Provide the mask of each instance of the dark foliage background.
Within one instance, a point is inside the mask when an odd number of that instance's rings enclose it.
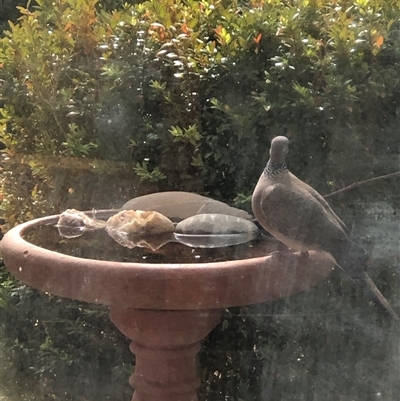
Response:
[[[124,3],[118,0],[40,0],[27,5],[9,1],[2,2],[0,56],[1,102],[0,114],[1,168],[1,205],[3,230],[28,219],[74,207],[80,209],[118,207],[131,197],[156,191],[177,189],[202,193],[249,210],[250,195],[267,158],[270,139],[277,134],[291,137],[290,170],[325,194],[352,183],[398,170],[399,156],[400,3],[394,0],[358,1],[216,1],[172,0]],[[216,400],[294,400],[345,400],[395,400],[399,390],[398,329],[377,306],[369,304],[348,279],[338,272],[311,291],[266,304],[229,310],[221,323],[205,341],[200,357],[202,381],[200,398]],[[111,326],[106,309],[41,294],[14,281],[2,266],[0,292],[1,350],[1,379],[3,391],[19,400],[95,400],[128,399],[131,391],[127,383],[134,361],[125,338]],[[384,201],[398,211],[400,198],[397,178],[360,187],[332,200],[338,212],[352,228],[371,202]],[[370,274],[395,307],[399,305],[398,256],[374,259]]]

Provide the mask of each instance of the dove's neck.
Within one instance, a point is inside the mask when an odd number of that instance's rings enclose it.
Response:
[[[283,173],[287,172],[289,170],[288,169],[285,162],[278,162],[280,163],[271,162],[271,160],[269,160],[263,172],[264,177],[267,178],[274,178],[278,176]]]

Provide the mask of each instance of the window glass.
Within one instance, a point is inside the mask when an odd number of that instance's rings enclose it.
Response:
[[[399,244],[400,2],[396,0],[357,1],[295,0],[146,0],[39,0],[26,2],[3,0],[0,18],[0,221],[2,241],[0,276],[0,400],[104,401],[108,400],[169,401],[211,400],[216,401],[367,400],[394,401],[399,393]]]

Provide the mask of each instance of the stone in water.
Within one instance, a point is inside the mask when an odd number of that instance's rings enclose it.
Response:
[[[253,223],[245,219],[229,215],[212,213],[210,214],[201,214],[190,217],[180,222],[176,227],[175,232],[180,234],[201,235],[224,235],[231,234],[254,233],[258,233],[258,227]]]
[[[88,216],[83,212],[81,212],[75,209],[66,209],[60,216],[56,226],[58,229],[60,236],[68,238],[73,238],[78,237],[82,235],[84,231],[88,230],[92,230],[104,228],[106,225],[105,221],[93,219]]]
[[[121,209],[126,210],[152,210],[163,214],[175,222],[181,221],[191,216],[208,213],[231,215],[249,220],[253,218],[251,215],[244,211],[230,206],[225,203],[203,196],[193,193],[181,191],[168,191],[145,195],[130,200],[123,205]]]
[[[170,220],[165,216],[155,211],[129,210],[124,210],[111,217],[108,219],[106,229],[107,231],[114,230],[125,233],[138,235],[143,234],[154,234],[172,232],[174,231],[174,226],[171,220]]]

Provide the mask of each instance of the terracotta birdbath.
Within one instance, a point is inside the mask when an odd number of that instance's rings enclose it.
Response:
[[[222,308],[253,304],[288,296],[299,291],[308,290],[332,271],[333,265],[328,254],[320,252],[310,252],[308,256],[287,251],[268,253],[266,247],[265,256],[256,256],[251,247],[245,258],[201,263],[145,263],[125,262],[78,257],[64,254],[35,245],[27,240],[31,231],[57,222],[59,216],[49,216],[24,223],[11,229],[2,240],[2,256],[7,269],[18,279],[32,287],[52,294],[76,300],[108,305],[112,322],[132,341],[130,349],[136,356],[135,372],[130,379],[130,384],[135,389],[132,401],[197,401],[196,390],[200,384],[195,365],[195,358],[200,348],[200,342],[219,323]],[[110,211],[97,212],[98,217]]]

